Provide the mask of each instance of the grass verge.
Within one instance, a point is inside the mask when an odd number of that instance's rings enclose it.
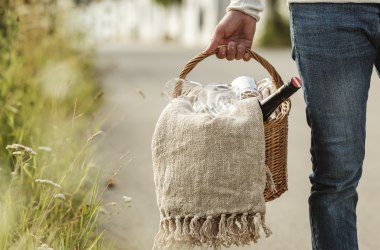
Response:
[[[16,7],[16,1],[1,1],[0,34],[0,122],[0,249],[105,249],[102,240],[102,233],[97,228],[100,206],[97,183],[98,169],[90,160],[96,141],[102,134],[95,125],[93,115],[98,105],[100,95],[98,87],[94,82],[91,61],[85,54],[72,48],[70,39],[52,31],[51,27],[32,20],[44,20],[34,10],[33,1],[29,3],[27,15],[20,16]]]

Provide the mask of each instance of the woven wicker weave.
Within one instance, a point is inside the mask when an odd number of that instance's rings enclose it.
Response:
[[[281,104],[281,111],[276,118],[265,122],[264,124],[266,147],[266,157],[265,161],[271,172],[275,186],[277,192],[271,192],[268,187],[265,189],[264,194],[265,199],[267,202],[279,197],[288,189],[287,180],[287,148],[288,126],[288,117],[291,105],[290,100],[289,99]],[[280,76],[271,64],[261,56],[249,49],[245,49],[248,54],[265,68],[272,78],[273,84],[277,89],[283,85],[283,82]],[[180,73],[179,78],[182,79],[186,79],[187,75],[194,69],[197,64],[206,58],[217,53],[221,47],[219,47],[213,52],[209,54],[202,53],[196,56],[186,64]],[[177,97],[180,95],[182,88],[182,81],[179,81],[175,87],[173,97]]]

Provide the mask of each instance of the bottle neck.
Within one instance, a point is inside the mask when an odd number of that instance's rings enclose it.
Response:
[[[299,89],[301,88],[302,84],[302,83],[298,78],[294,77],[289,82],[285,84],[281,87],[273,94],[261,102],[260,103],[262,109],[263,115],[264,120],[267,120],[274,110],[283,102],[293,94]]]

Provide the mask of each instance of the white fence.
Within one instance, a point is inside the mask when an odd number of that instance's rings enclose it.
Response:
[[[134,41],[148,43],[155,43],[163,41],[173,40],[188,46],[197,45],[205,45],[209,40],[220,18],[224,15],[228,0],[183,0],[182,6],[173,6],[166,8],[156,4],[151,0],[105,0],[100,2],[96,2],[86,6],[73,9],[68,16],[68,23],[70,27],[77,27],[86,34],[89,41],[97,44],[105,42],[123,42]]]

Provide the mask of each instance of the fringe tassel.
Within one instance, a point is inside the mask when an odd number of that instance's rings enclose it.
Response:
[[[242,230],[242,234],[244,234],[248,232],[248,221],[247,219],[248,213],[243,213],[242,217],[241,215]]]
[[[176,227],[174,218],[170,218],[168,219],[169,221],[169,231],[171,235],[174,235]]]
[[[200,232],[201,242],[204,243],[208,242],[212,243],[213,241],[213,234],[212,230],[213,226],[213,217],[211,216],[207,216],[206,220],[203,224],[200,230]]]
[[[181,217],[179,216],[177,216],[175,220],[175,228],[174,237],[176,241],[181,241],[183,237],[182,232]]]
[[[190,240],[190,234],[189,219],[190,217],[189,216],[185,216],[182,226],[182,231],[183,239],[186,241]]]
[[[261,227],[268,238],[272,233],[265,223],[265,216],[259,213],[253,214],[243,213],[241,214],[222,214],[219,216],[211,216],[203,217],[195,216],[193,217],[188,215],[184,217],[183,216],[169,217],[165,218],[161,221],[159,231],[155,238],[154,245],[154,249],[188,249],[197,246],[206,246],[211,247],[214,249],[220,249],[222,245],[228,247],[234,244],[238,246],[244,245],[248,245],[253,242],[256,243],[260,236],[260,231]]]
[[[241,217],[242,228],[241,231],[241,237],[240,241],[242,242],[242,246],[243,245],[249,244],[249,243],[251,240],[251,236],[249,232],[247,216],[248,216],[248,213],[243,213],[243,215]]]
[[[260,214],[256,214],[255,216],[254,214],[255,228],[255,238],[256,240],[260,239],[260,232],[261,218]]]
[[[174,218],[168,218],[168,222],[169,226],[168,227],[169,233],[167,238],[166,239],[168,249],[172,249],[174,244],[175,244],[175,236],[174,238],[175,232],[175,223]]]
[[[265,224],[265,217],[260,214],[259,214],[261,222],[261,224],[260,224],[263,229],[266,236],[267,237],[269,237],[272,233],[272,232],[269,227]]]
[[[231,215],[227,220],[227,229],[229,234],[234,234],[234,226],[236,214],[231,214]]]
[[[226,238],[227,236],[227,235],[226,218],[225,220],[226,216],[226,214],[222,214],[221,217],[220,221],[219,221],[217,238],[220,239]]]
[[[229,218],[227,218],[227,236],[226,243],[230,245],[235,244],[235,245],[240,246],[239,241],[240,236],[239,233],[239,227],[241,227],[241,225],[237,219],[236,216],[236,214],[231,214]]]
[[[192,220],[191,218],[190,225],[190,235],[195,238],[200,239],[200,233],[199,235],[200,226],[201,226],[199,221],[199,217],[198,216],[194,216]]]

